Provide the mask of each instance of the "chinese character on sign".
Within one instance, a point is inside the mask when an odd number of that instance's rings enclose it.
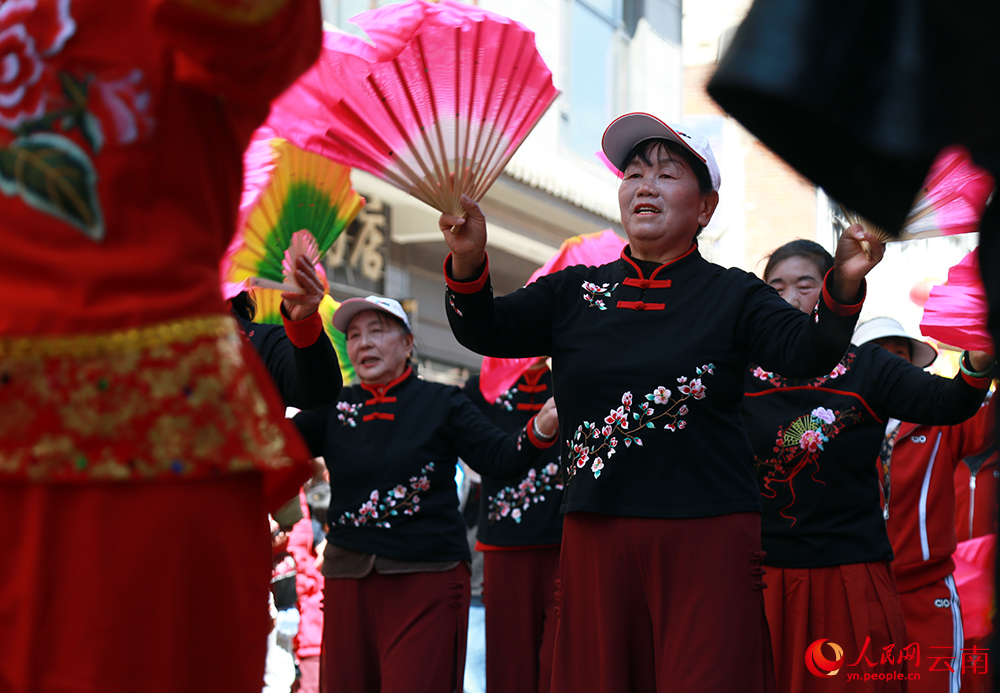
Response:
[[[963,656],[961,668],[962,673],[984,674],[988,672],[988,665],[987,658],[988,649],[973,647],[962,650]]]
[[[880,664],[884,665],[887,663],[891,664],[895,664],[894,656],[892,651],[894,647],[894,644],[890,644],[883,648]]]
[[[373,293],[383,294],[387,243],[390,232],[390,208],[378,198],[369,195],[365,205],[351,224],[340,236],[327,253],[325,263],[331,281]]]

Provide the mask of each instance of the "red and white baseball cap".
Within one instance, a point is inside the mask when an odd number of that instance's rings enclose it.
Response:
[[[407,315],[399,302],[393,299],[371,295],[364,298],[352,298],[344,300],[334,314],[333,322],[334,327],[341,332],[346,332],[351,320],[356,314],[368,310],[374,310],[388,313],[402,322],[408,331],[412,331]]]
[[[707,167],[713,189],[717,191],[721,184],[721,174],[707,138],[700,134],[686,129],[676,124],[668,124],[647,113],[635,112],[620,116],[609,125],[602,138],[602,148],[605,155],[614,166],[623,171],[629,162],[623,160],[637,144],[652,139],[663,139],[676,142],[688,150]]]

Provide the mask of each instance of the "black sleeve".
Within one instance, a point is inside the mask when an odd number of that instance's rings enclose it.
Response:
[[[810,378],[828,374],[843,357],[848,348],[861,306],[840,306],[830,299],[827,289],[832,270],[824,280],[823,294],[812,314],[804,313],[781,298],[775,289],[752,275],[746,276],[750,284],[741,315],[739,331],[749,361],[788,378]]]
[[[504,296],[494,299],[487,266],[479,288],[471,293],[460,293],[450,288],[446,290],[447,315],[454,335],[463,346],[479,354],[496,357],[515,358],[547,355],[551,353],[551,329],[555,297],[560,281],[566,270],[543,276],[529,285]],[[450,265],[445,269],[450,274]]]
[[[456,453],[473,469],[485,477],[496,479],[521,478],[538,459],[545,448],[535,447],[524,427],[508,435],[491,422],[458,388],[454,388],[451,399],[449,433],[454,443]]]
[[[314,457],[324,456],[324,452],[327,422],[333,413],[333,406],[305,411],[301,411],[293,417],[293,421],[309,448],[310,454]]]
[[[463,392],[477,408],[485,413],[489,406],[485,401],[480,390],[480,374],[476,374],[469,377],[463,387]]]
[[[896,418],[906,422],[924,425],[945,426],[962,423],[976,414],[988,390],[988,380],[982,389],[971,385],[960,372],[953,378],[949,379],[929,373],[881,347],[870,345],[864,345],[858,349],[870,349],[872,366],[871,388],[866,398],[880,416]]]
[[[315,343],[307,347],[299,348],[290,341],[282,326],[249,323],[248,335],[251,343],[259,353],[286,405],[302,409],[312,409],[331,404],[338,399],[343,383],[338,360],[333,346],[325,332],[321,331]]]

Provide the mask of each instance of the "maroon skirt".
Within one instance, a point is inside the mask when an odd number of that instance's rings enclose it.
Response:
[[[767,567],[767,588],[764,594],[773,645],[776,676],[780,693],[825,693],[866,691],[884,693],[903,693],[907,691],[905,664],[898,659],[898,651],[909,644],[895,580],[887,561],[816,568],[789,568]],[[843,650],[843,666],[833,675],[816,676],[806,668],[806,650],[819,639],[827,639]],[[829,660],[837,652],[824,642],[819,653]],[[883,648],[893,644],[892,661],[882,661]]]
[[[595,693],[695,691],[758,693],[774,690],[770,646],[762,596],[759,513],[743,513],[692,519],[666,519],[623,517],[573,511],[565,516],[560,569],[560,618],[556,635],[552,687],[554,693],[586,691]]]

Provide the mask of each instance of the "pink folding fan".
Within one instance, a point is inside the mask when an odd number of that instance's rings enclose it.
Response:
[[[921,333],[945,344],[963,349],[980,350],[995,353],[992,340],[987,329],[987,302],[984,288],[981,282],[978,259],[978,249],[971,252],[960,262],[949,270],[946,284],[933,287],[925,305],[920,327]]]
[[[366,32],[372,43],[340,32],[326,32],[320,60],[274,103],[268,122],[284,137],[305,149],[371,173],[443,212],[463,214],[459,201],[461,193],[480,200],[558,94],[551,73],[535,49],[533,33],[519,23],[468,4],[447,0],[437,3],[413,0],[362,13],[351,19]]]
[[[851,224],[860,223],[873,235],[883,242],[908,240],[973,232],[978,229],[979,221],[994,187],[994,180],[988,172],[974,164],[967,150],[959,146],[953,146],[942,150],[933,164],[908,216],[899,234],[895,237],[851,211],[841,207],[847,222]]]

